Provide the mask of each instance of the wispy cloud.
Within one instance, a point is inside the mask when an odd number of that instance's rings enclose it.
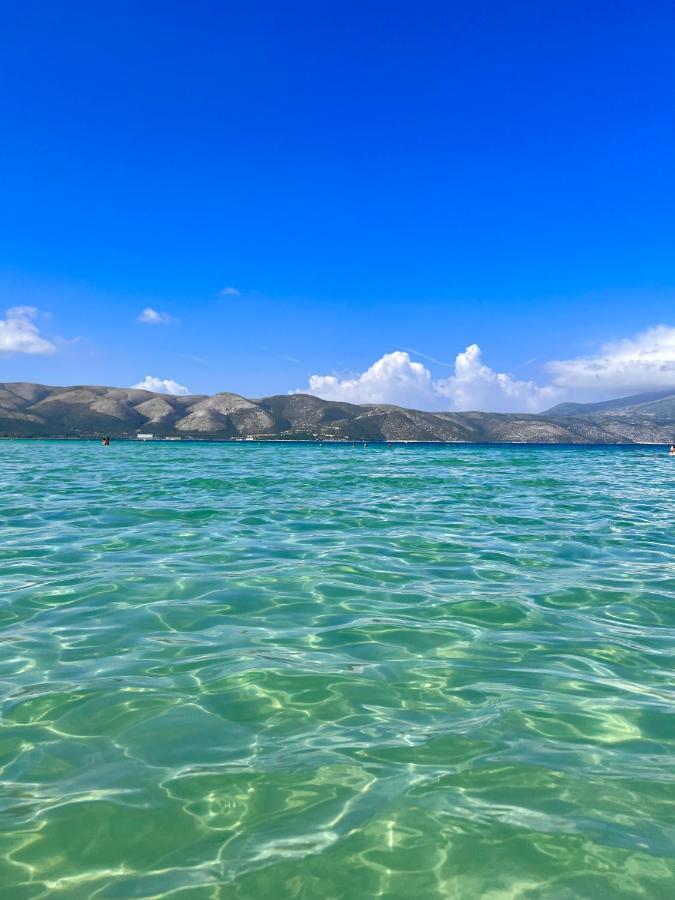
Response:
[[[410,348],[403,348],[404,352],[410,353],[427,360],[437,365],[444,367],[452,368],[454,364],[446,362],[441,361],[431,356],[414,349]]]
[[[40,335],[38,326],[35,321],[40,313],[34,306],[16,306],[6,310],[5,319],[0,321],[0,353],[52,354],[57,350],[55,344]]]
[[[144,324],[159,325],[167,325],[179,321],[167,312],[160,312],[150,307],[145,307],[137,317],[137,321]]]
[[[183,358],[202,364],[206,364],[207,360],[198,356],[187,354],[180,354],[182,358]]]
[[[529,366],[542,359],[542,354],[540,353],[530,358],[515,368],[515,371]]]
[[[547,363],[545,368],[552,376],[555,384],[576,396],[606,398],[616,392],[629,393],[675,387],[675,326],[656,325],[630,337],[605,343],[596,354],[565,360],[558,360]]]
[[[155,376],[147,375],[143,380],[138,383],[131,385],[131,388],[145,390],[153,392],[179,396],[190,394],[189,389],[185,386],[171,379],[161,379]]]
[[[236,288],[231,286],[227,286],[220,291],[218,295],[225,297],[236,297],[240,296],[240,291]]]
[[[292,363],[298,363],[301,361],[300,360],[292,356],[285,354],[279,354],[279,357]]]

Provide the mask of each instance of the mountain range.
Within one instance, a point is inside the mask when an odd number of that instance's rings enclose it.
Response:
[[[671,442],[675,436],[675,389],[589,404],[563,403],[542,414],[504,414],[480,412],[428,412],[384,404],[361,405],[323,400],[311,395],[293,394],[251,399],[225,392],[212,395],[174,396],[137,389],[96,386],[57,387],[25,382],[0,383],[0,437],[30,437],[92,438],[107,434],[116,438],[136,438],[139,433],[163,437],[230,440],[249,439],[396,441],[535,442],[548,443],[634,443]]]

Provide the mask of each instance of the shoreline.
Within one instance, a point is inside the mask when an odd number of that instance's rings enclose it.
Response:
[[[200,444],[257,445],[257,446],[282,444],[287,445],[328,446],[364,448],[375,447],[384,448],[406,446],[418,446],[509,447],[649,447],[670,447],[670,441],[565,442],[509,441],[474,441],[406,440],[394,439],[386,441],[357,439],[351,440],[272,438],[253,439],[245,438],[173,437],[141,438],[127,436],[111,437],[111,444],[131,444],[135,445],[156,444],[171,444],[175,445]],[[60,436],[0,436],[0,442],[80,442],[101,444],[101,436]]]

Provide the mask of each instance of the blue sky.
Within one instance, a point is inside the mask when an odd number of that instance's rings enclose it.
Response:
[[[572,2],[252,3],[4,3],[0,53],[3,140],[0,184],[0,380],[132,385],[149,375],[202,393],[229,389],[252,397],[307,387],[327,397],[388,400],[438,408],[544,408],[563,396],[587,399],[675,384],[675,20],[671,2]]]

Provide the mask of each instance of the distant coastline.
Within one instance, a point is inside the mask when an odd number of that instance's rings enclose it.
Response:
[[[469,441],[415,440],[367,441],[276,438],[249,440],[245,439],[210,437],[187,437],[177,440],[173,438],[154,438],[150,440],[140,440],[133,436],[120,436],[115,438],[115,443],[138,445],[145,444],[175,445],[214,444],[258,446],[273,445],[327,446],[358,449],[376,448],[380,449],[408,447],[485,447],[506,448],[510,447],[555,448],[630,448],[634,449],[659,447],[668,448],[672,441],[612,442],[605,443],[595,442],[569,442],[503,441]],[[101,438],[97,436],[51,436],[0,436],[0,442],[84,442],[92,444],[100,444]]]
[[[432,412],[385,404],[360,405],[323,400],[308,394],[281,395],[252,400],[226,391],[212,396],[175,396],[138,389],[97,386],[58,387],[26,382],[0,383],[0,439],[98,439],[107,433],[115,440],[177,442],[201,441],[234,443],[417,444],[504,444],[653,445],[670,444],[675,437],[675,390],[591,404],[563,404],[544,413]]]

